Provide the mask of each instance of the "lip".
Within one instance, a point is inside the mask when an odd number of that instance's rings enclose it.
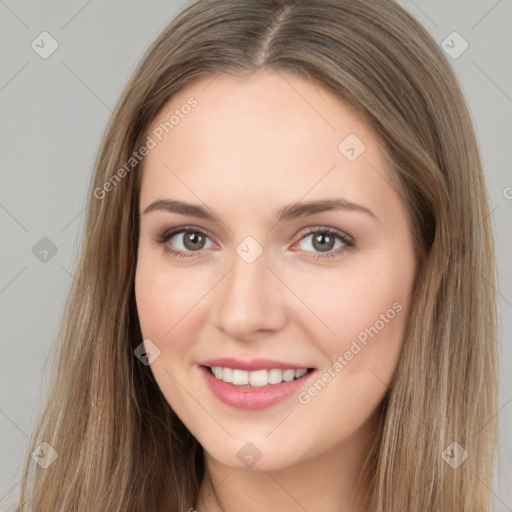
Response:
[[[208,387],[215,397],[225,404],[239,409],[256,410],[268,408],[297,394],[302,387],[304,387],[316,370],[311,371],[300,378],[278,384],[269,384],[265,386],[257,387],[251,387],[237,386],[231,383],[225,382],[214,377],[206,366],[210,364],[199,367]],[[300,369],[305,367],[299,366],[295,366],[284,368],[281,366],[282,369]],[[212,366],[222,366],[221,364],[217,364],[219,360],[214,360],[217,362]],[[224,362],[225,367],[232,367],[228,365]],[[265,366],[265,368],[272,368],[272,366]],[[257,369],[265,369],[260,367]]]
[[[255,359],[248,361],[227,357],[213,359],[207,360],[197,363],[201,366],[220,367],[226,367],[234,369],[238,369],[248,371],[253,371],[265,369],[307,369],[311,368],[303,365],[280,361],[267,359]]]

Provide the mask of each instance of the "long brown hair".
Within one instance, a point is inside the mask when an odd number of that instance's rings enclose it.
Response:
[[[473,127],[459,84],[442,51],[424,28],[392,0],[199,0],[187,6],[154,42],[131,77],[116,107],[99,150],[88,201],[83,244],[61,329],[46,400],[37,420],[26,459],[18,511],[187,511],[196,503],[199,485],[205,473],[202,449],[165,400],[148,368],[133,353],[142,340],[134,297],[134,278],[138,238],[138,203],[141,163],[117,172],[146,141],[149,124],[172,95],[197,78],[222,74],[244,77],[261,68],[294,73],[321,84],[355,107],[376,133],[389,156],[409,212],[420,266],[399,367],[381,408],[380,428],[371,463],[372,481],[371,510],[385,511],[483,512],[490,509],[491,478],[496,438],[497,382],[494,254],[487,193]],[[35,463],[30,454],[44,441],[59,455],[47,469]],[[449,462],[465,453],[469,456],[458,466]]]

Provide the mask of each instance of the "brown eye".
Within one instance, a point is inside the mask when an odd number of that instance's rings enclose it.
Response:
[[[186,248],[190,250],[199,250],[203,248],[205,243],[205,236],[200,233],[196,232],[184,232],[183,243]]]
[[[195,229],[184,229],[168,231],[159,236],[156,241],[164,245],[164,250],[174,255],[181,257],[188,257],[195,256],[203,250],[212,247],[213,245],[208,236],[202,231]],[[210,245],[207,245],[209,240]]]
[[[332,228],[320,228],[306,234],[301,240],[301,242],[305,242],[301,248],[299,242],[299,248],[304,251],[316,253],[313,257],[318,259],[321,258],[335,256],[339,255],[347,249],[354,246],[353,240],[347,235]]]
[[[322,252],[331,251],[334,246],[335,242],[335,238],[333,235],[322,233],[315,233],[312,237],[312,244],[314,248]]]

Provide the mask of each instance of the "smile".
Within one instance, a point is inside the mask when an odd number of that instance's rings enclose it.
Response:
[[[249,409],[256,410],[266,408],[295,396],[304,387],[316,370],[295,364],[268,360],[254,360],[250,362],[225,358],[200,362],[198,366],[209,390],[219,401],[226,405],[240,409]]]
[[[208,367],[215,378],[237,386],[256,387],[279,384],[283,382],[289,382],[302,377],[311,370],[305,369],[264,369],[253,371],[214,366],[215,367]]]

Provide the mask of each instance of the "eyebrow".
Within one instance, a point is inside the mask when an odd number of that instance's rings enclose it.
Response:
[[[323,199],[325,200],[312,201],[287,205],[280,209],[277,214],[278,222],[288,221],[296,218],[309,216],[328,211],[355,211],[363,213],[377,220],[377,216],[368,208],[345,199]],[[176,200],[164,199],[160,199],[155,201],[144,209],[143,214],[145,214],[156,211],[162,211],[211,220],[220,219],[215,215],[206,209],[200,206]]]

